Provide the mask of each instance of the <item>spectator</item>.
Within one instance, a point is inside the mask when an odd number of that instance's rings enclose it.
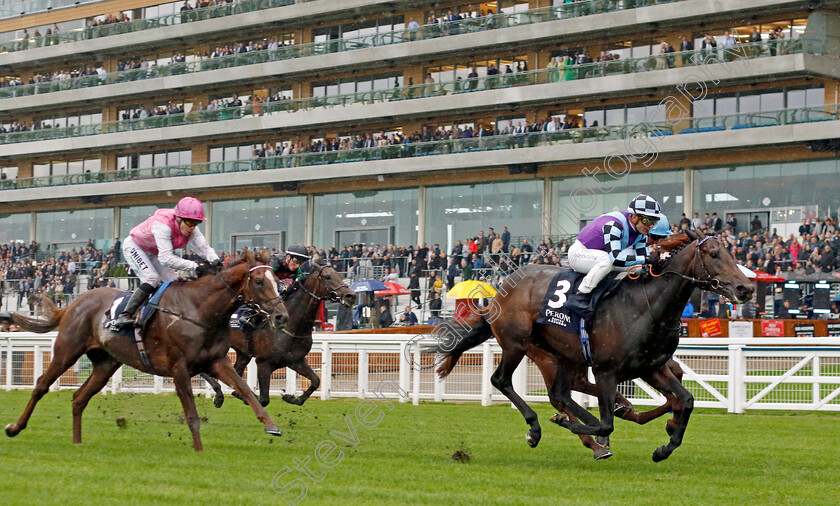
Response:
[[[394,322],[394,320],[388,305],[381,305],[380,308],[379,320],[382,328],[386,328],[392,326]]]
[[[406,326],[413,326],[418,324],[418,319],[415,313],[411,311],[411,306],[405,306],[405,311],[399,315],[399,321],[400,323]]]

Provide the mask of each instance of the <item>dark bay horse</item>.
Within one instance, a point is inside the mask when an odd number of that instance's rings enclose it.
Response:
[[[266,256],[257,257],[247,250],[225,269],[189,282],[174,282],[164,293],[158,305],[161,309],[154,314],[146,326],[145,343],[149,367],[145,365],[132,338],[105,330],[106,312],[121,291],[108,288],[100,288],[86,292],[66,308],[57,308],[49,299],[43,298],[45,320],[13,314],[14,322],[29,332],[46,332],[59,327],[50,364],[38,381],[27,406],[17,422],[6,426],[5,433],[12,438],[25,428],[36,404],[54,382],[85,353],[92,363],[92,373],[73,396],[73,442],[81,444],[81,416],[90,398],[102,389],[117,369],[124,364],[150,374],[172,377],[192,435],[194,450],[200,451],[199,421],[192,392],[190,377],[202,372],[211,373],[232,387],[244,397],[269,434],[280,435],[280,430],[245,383],[234,370],[227,356],[230,347],[229,316],[245,301],[266,314],[273,326],[283,325],[289,316],[278,295],[278,280],[266,263]]]
[[[535,447],[542,435],[536,414],[513,389],[511,378],[522,358],[530,352],[539,358],[537,350],[547,351],[554,361],[543,363],[541,370],[551,381],[548,390],[552,404],[567,416],[554,416],[554,421],[578,435],[608,437],[613,430],[617,383],[639,377],[665,395],[674,414],[673,423],[669,423],[670,442],[653,452],[653,461],[663,461],[681,444],[693,406],[693,396],[683,386],[668,363],[679,343],[680,316],[694,288],[699,286],[739,302],[749,300],[755,288],[737,267],[731,254],[717,238],[678,234],[670,240],[680,248],[648,274],[635,280],[624,280],[614,294],[601,301],[594,317],[590,339],[595,388],[586,392],[598,396],[600,420],[572,400],[571,391],[576,388],[586,391],[585,373],[587,365],[583,355],[579,336],[554,327],[535,323],[544,297],[559,268],[537,264],[525,266],[504,281],[492,303],[460,328],[441,335],[436,350],[445,357],[437,371],[442,378],[448,375],[463,352],[495,336],[503,349],[501,361],[491,379],[494,386],[507,396],[523,415],[530,428],[525,439]]]
[[[310,268],[304,280],[295,281],[291,288],[292,292],[284,301],[290,316],[286,325],[280,329],[262,328],[247,330],[231,329],[231,345],[236,352],[235,370],[241,377],[252,358],[256,358],[260,402],[264,407],[269,404],[270,375],[280,367],[288,367],[310,380],[310,385],[301,396],[295,396],[294,392],[283,394],[283,400],[291,404],[302,405],[320,385],[320,378],[305,360],[312,347],[312,332],[319,305],[326,299],[338,302],[347,307],[353,307],[357,295],[344,283],[342,275],[329,264],[310,262]],[[219,383],[203,373],[202,377],[215,389],[214,405],[219,408],[223,403],[224,397]]]

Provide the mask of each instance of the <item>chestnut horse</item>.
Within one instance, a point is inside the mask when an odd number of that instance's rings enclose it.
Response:
[[[231,344],[236,353],[235,370],[241,377],[252,357],[256,358],[260,402],[264,407],[269,404],[270,377],[272,372],[282,367],[288,367],[310,380],[310,385],[301,396],[295,396],[294,392],[283,394],[283,400],[291,404],[302,405],[320,385],[320,378],[305,360],[312,347],[312,332],[318,308],[325,299],[338,302],[347,307],[353,307],[357,295],[343,282],[343,276],[328,264],[311,261],[305,279],[295,281],[290,288],[291,293],[284,301],[290,316],[288,323],[281,329],[260,328],[247,330],[231,329]],[[219,408],[223,404],[224,396],[219,383],[205,374],[200,375],[215,389],[214,405]]]
[[[636,279],[623,281],[614,293],[600,302],[591,326],[590,343],[595,387],[588,392],[596,395],[599,403],[600,420],[571,399],[571,391],[576,388],[587,390],[583,380],[588,365],[583,356],[579,335],[552,326],[535,324],[541,305],[558,268],[544,265],[527,265],[506,278],[491,304],[468,321],[462,328],[441,336],[435,350],[445,357],[437,371],[442,378],[451,372],[463,352],[495,336],[503,350],[500,364],[490,380],[522,413],[530,427],[525,440],[533,447],[539,442],[541,431],[537,415],[512,388],[512,374],[525,355],[545,351],[554,360],[543,363],[542,372],[554,372],[548,390],[552,404],[565,415],[555,415],[552,420],[578,435],[608,437],[614,429],[614,413],[617,383],[639,377],[665,395],[674,414],[673,422],[667,427],[670,437],[668,444],[657,448],[653,454],[653,461],[665,460],[681,444],[693,406],[693,397],[668,365],[679,343],[680,316],[694,288],[699,286],[739,302],[747,301],[756,289],[736,266],[733,256],[717,238],[709,236],[699,239],[692,234],[680,233],[668,240],[676,247],[669,259],[657,264],[656,272]]]
[[[106,313],[121,291],[108,288],[101,288],[85,292],[66,308],[59,309],[48,299],[42,297],[46,320],[29,318],[13,313],[14,322],[26,330],[42,333],[59,328],[53,351],[53,357],[46,371],[38,380],[28,404],[17,422],[6,426],[5,431],[9,437],[15,436],[25,428],[36,404],[54,382],[85,353],[92,363],[92,373],[73,396],[73,442],[81,444],[81,418],[88,401],[105,386],[108,380],[123,363],[149,374],[172,377],[192,435],[194,449],[200,452],[199,420],[194,401],[190,377],[202,372],[208,372],[230,385],[244,397],[269,434],[280,435],[280,431],[248,386],[235,372],[227,356],[230,347],[229,316],[244,302],[266,313],[273,326],[283,325],[289,316],[279,297],[277,279],[269,267],[265,256],[257,257],[246,250],[223,270],[187,283],[176,281],[165,291],[158,304],[159,309],[148,322],[144,333],[147,361],[143,360],[132,337],[105,330]]]

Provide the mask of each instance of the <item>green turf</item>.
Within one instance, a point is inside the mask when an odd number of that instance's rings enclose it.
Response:
[[[282,438],[269,437],[246,407],[231,397],[220,411],[204,398],[197,399],[199,414],[208,419],[201,425],[205,452],[193,453],[178,399],[173,395],[139,395],[95,396],[85,414],[83,446],[71,444],[71,392],[49,393],[37,408],[28,428],[14,439],[0,439],[0,504],[284,504],[296,494],[279,495],[271,488],[272,478],[287,465],[294,471],[278,480],[278,487],[305,475],[294,469],[293,459],[312,457],[319,442],[332,439],[345,456],[316,483],[307,478],[308,494],[303,504],[739,504],[837,504],[840,493],[837,477],[840,473],[840,414],[780,412],[734,415],[712,410],[696,410],[683,445],[665,462],[652,463],[651,452],[666,441],[663,418],[642,427],[620,420],[612,439],[613,458],[597,462],[574,436],[547,421],[553,411],[548,405],[535,406],[543,422],[543,440],[537,449],[528,448],[524,440],[526,426],[520,415],[506,404],[486,408],[473,404],[398,404],[374,427],[361,427],[354,414],[360,400],[310,401],[303,407],[291,406],[274,397],[268,410],[284,431]],[[29,392],[0,392],[0,423],[13,422],[25,406]],[[348,433],[344,415],[351,415],[359,442],[351,446],[329,432]],[[451,458],[457,451],[470,456],[468,463]],[[118,427],[117,418],[126,418],[125,428]],[[324,470],[312,460],[312,470]]]

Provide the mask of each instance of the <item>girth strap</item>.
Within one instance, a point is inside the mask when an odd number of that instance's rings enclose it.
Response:
[[[146,352],[142,334],[141,333],[141,329],[135,327],[134,332],[134,338],[140,357],[142,363],[147,370],[153,371],[148,356]]]

